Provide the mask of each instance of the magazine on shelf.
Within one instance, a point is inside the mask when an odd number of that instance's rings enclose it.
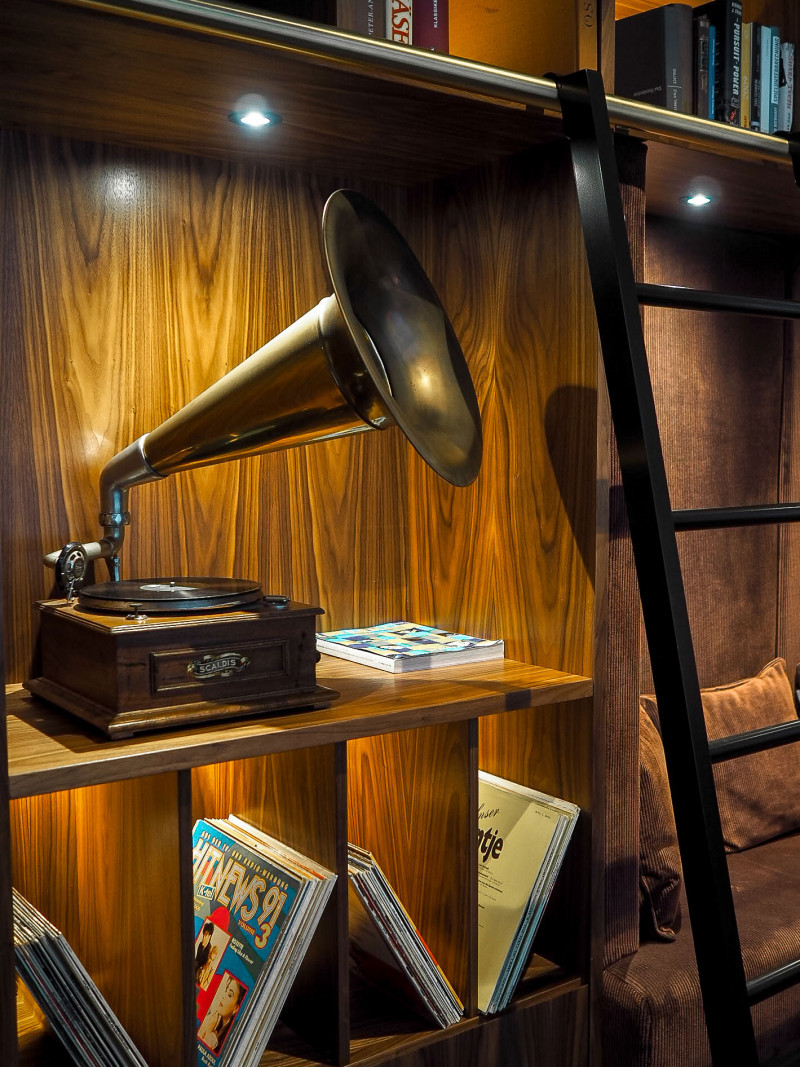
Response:
[[[366,978],[382,988],[387,989],[444,1028],[458,1021],[463,1015],[463,1005],[390,884],[371,852],[351,843],[348,848],[350,949],[352,957]]]
[[[232,814],[228,819],[198,820],[193,831],[194,910],[195,918],[195,970],[198,1067],[252,1067],[260,1061],[337,877],[332,872]]]
[[[478,917],[478,1009],[487,1015],[499,1011],[508,1005],[530,955],[534,938],[560,868],[579,813],[576,805],[481,771],[479,775],[478,853],[479,866]]]
[[[52,1028],[75,1062],[82,1067],[147,1067],[145,1061],[101,994],[62,933],[41,914],[19,892],[13,890],[14,937],[17,970]]]
[[[487,639],[404,621],[400,621],[364,627],[317,633],[317,651],[393,673],[420,670],[504,658],[504,643],[502,639]]]

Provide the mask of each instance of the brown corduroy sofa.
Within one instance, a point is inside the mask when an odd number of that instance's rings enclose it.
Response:
[[[689,919],[685,900],[655,700],[644,696],[639,709],[640,796],[639,801],[640,855],[639,859],[638,944],[633,952],[619,953],[603,970],[603,1067],[705,1067],[710,1061]],[[715,778],[745,965],[748,978],[800,957],[800,742],[715,767]],[[707,728],[710,738],[796,717],[794,694],[783,659],[775,659],[755,677],[703,692]],[[753,1018],[762,1059],[800,1042],[800,987],[794,987],[754,1007]]]

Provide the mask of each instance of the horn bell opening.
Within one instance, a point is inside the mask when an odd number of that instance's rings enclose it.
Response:
[[[478,476],[482,455],[482,435],[479,405],[466,361],[451,324],[427,276],[409,246],[385,215],[367,198],[351,190],[337,190],[325,204],[322,227],[324,247],[330,278],[343,316],[361,358],[386,409],[420,455],[444,479],[457,486],[467,486]]]

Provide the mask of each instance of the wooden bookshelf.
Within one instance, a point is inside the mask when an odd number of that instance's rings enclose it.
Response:
[[[12,0],[0,8],[1,322],[5,340],[0,437],[6,462],[0,475],[8,773],[0,784],[0,1061],[45,1067],[59,1052],[35,1012],[23,1006],[16,1030],[8,877],[65,932],[152,1067],[193,1064],[190,902],[186,893],[193,819],[238,811],[340,872],[340,882],[263,1067],[342,1063],[451,1067],[464,1062],[584,1067],[597,1049],[595,1003],[603,935],[603,842],[607,628],[608,429],[598,392],[596,334],[569,162],[552,81],[221,4],[120,0]],[[397,677],[324,657],[317,676],[342,695],[328,707],[109,741],[20,688],[36,667],[35,602],[53,594],[41,556],[69,539],[95,537],[98,471],[112,454],[163,419],[329,293],[318,227],[327,195],[345,185],[372,196],[409,239],[451,315],[479,394],[485,438],[484,466],[476,485],[457,491],[434,478],[395,429],[207,469],[135,489],[122,563],[126,576],[197,573],[242,576],[326,609],[325,629],[404,617],[504,639],[509,660]],[[475,827],[478,766],[572,800],[583,812],[531,966],[509,1011],[489,1020],[473,1010],[477,972]],[[469,1009],[461,1025],[438,1033],[349,975],[345,847],[349,836],[374,849]],[[740,131],[735,137],[611,99],[613,122],[651,143],[648,197],[654,211],[679,219],[672,190],[708,150],[721,182],[738,191],[723,215],[725,226],[796,232],[795,208],[778,204],[791,176],[785,145]],[[247,137],[227,120],[238,96],[258,88],[284,119],[266,138]],[[601,4],[605,64],[613,5]],[[771,198],[760,205],[753,194],[762,178]]]
[[[10,795],[21,797],[201,766],[207,764],[352,740],[529,707],[566,702],[562,713],[569,714],[569,702],[592,696],[591,679],[509,661],[436,670],[396,676],[324,656],[318,670],[318,680],[341,693],[329,708],[253,717],[192,730],[151,732],[126,740],[108,740],[87,725],[15,686],[7,690]]]

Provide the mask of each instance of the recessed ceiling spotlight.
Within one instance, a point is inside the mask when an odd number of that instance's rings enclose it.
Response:
[[[234,111],[229,114],[229,119],[236,124],[245,126],[251,129],[259,129],[271,125],[276,125],[282,121],[281,116],[274,112],[270,112],[259,108],[249,108],[245,110]]]
[[[705,206],[712,202],[712,198],[706,194],[701,192],[698,192],[694,194],[683,198],[686,203],[694,207],[700,207]]]

